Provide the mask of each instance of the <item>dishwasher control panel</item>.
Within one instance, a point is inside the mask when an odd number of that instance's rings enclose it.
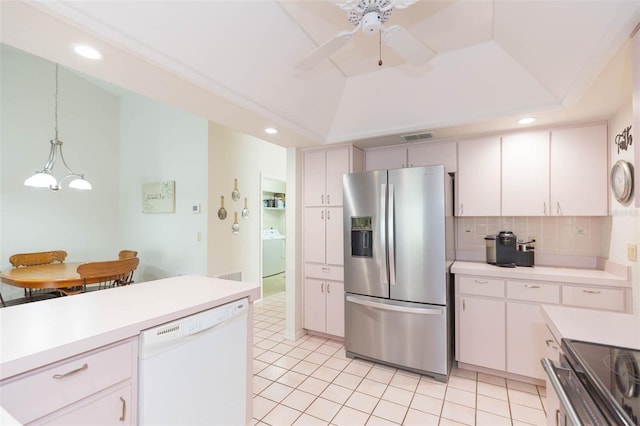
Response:
[[[176,344],[181,340],[190,336],[194,336],[225,322],[230,319],[240,315],[246,316],[248,311],[248,299],[244,298],[199,313],[170,322],[154,328],[142,331],[139,337],[139,354],[140,358],[150,357],[159,352]]]

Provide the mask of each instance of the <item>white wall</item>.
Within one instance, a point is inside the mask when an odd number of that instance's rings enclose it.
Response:
[[[640,279],[638,275],[640,271],[637,261],[630,261],[627,257],[627,244],[640,245],[640,229],[639,210],[634,207],[634,198],[638,196],[638,188],[634,188],[634,197],[625,205],[620,204],[610,191],[610,216],[603,220],[601,241],[607,242],[603,246],[601,256],[621,264],[631,266],[633,309],[634,313],[640,312]],[[614,143],[616,135],[631,124],[633,115],[631,97],[612,117],[609,134],[609,148],[610,168],[617,160],[625,160],[634,163],[634,151],[636,147],[636,141],[625,150],[618,151],[618,146]],[[639,171],[640,165],[635,165],[635,171]]]
[[[146,281],[181,274],[206,275],[207,271],[207,208],[207,121],[191,114],[137,95],[130,94],[122,97],[120,119],[121,127],[119,180],[120,200],[119,215],[121,219],[118,233],[121,247],[138,251],[141,263],[136,274],[136,281]],[[175,180],[175,213],[142,214],[141,184]],[[192,213],[193,204],[201,204],[201,213]]]
[[[263,174],[279,179],[286,180],[287,165],[285,148],[239,133],[210,121],[209,126],[209,153],[208,226],[209,231],[208,240],[209,253],[208,258],[208,275],[213,276],[242,270],[243,281],[257,283],[261,283],[260,266],[262,239],[260,225],[260,212],[262,207],[261,178]],[[225,196],[226,219],[220,220],[217,215],[221,196]],[[234,183],[234,179],[238,179],[238,189],[241,195],[240,201],[233,201],[231,197]],[[240,217],[246,196],[248,201],[249,218],[245,220]],[[240,231],[236,236],[232,232],[232,225],[237,211]]]
[[[56,192],[46,189],[37,189],[24,186],[23,181],[46,163],[54,130],[55,64],[6,46],[0,46],[1,79],[0,188],[1,211],[0,232],[0,268],[7,268],[10,254],[23,252],[62,249],[68,252],[68,261],[77,261],[115,258],[120,247],[118,239],[118,177],[119,102],[118,98],[61,67],[59,73],[59,137],[64,143],[63,150],[66,161],[76,173],[83,173],[93,186],[93,191],[78,191],[66,188]],[[54,169],[57,179],[63,176],[64,168],[59,159]],[[4,285],[3,295],[11,296]]]

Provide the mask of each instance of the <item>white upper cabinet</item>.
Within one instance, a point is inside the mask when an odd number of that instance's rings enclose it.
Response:
[[[339,148],[341,149],[327,150],[326,153],[326,197],[325,202],[327,206],[341,206],[343,203],[343,196],[342,192],[343,182],[343,175],[350,173],[350,163],[349,148]]]
[[[365,165],[366,171],[403,168],[407,166],[407,148],[403,146],[401,147],[391,148],[371,149],[365,151]]]
[[[326,156],[324,151],[310,151],[304,153],[304,202],[305,206],[324,206],[326,170]]]
[[[420,144],[409,146],[407,150],[408,154],[408,161],[409,167],[416,167],[443,164],[446,172],[454,172],[457,170],[456,151],[456,142],[449,142],[447,143],[438,143]]]
[[[501,206],[500,202],[501,186],[501,150],[499,137],[486,137],[488,138],[475,139],[458,142],[458,171],[456,179],[456,216],[500,216]]]
[[[365,153],[366,171],[378,170],[435,165],[444,164],[446,172],[455,172],[457,168],[456,153],[456,142],[447,142],[445,143],[426,143],[414,144],[407,146],[389,147],[369,149]]]
[[[321,206],[342,205],[342,176],[350,172],[350,156],[348,147],[343,147],[329,150],[309,151],[305,152],[304,157],[304,200],[305,206]]]
[[[546,131],[511,134],[502,137],[502,216],[541,216],[550,214],[549,201],[549,145],[550,133]]]
[[[604,123],[591,126],[553,130],[551,134],[551,146],[550,169],[551,176],[550,195],[550,214],[554,215],[575,216],[603,216],[608,215],[607,127]]]

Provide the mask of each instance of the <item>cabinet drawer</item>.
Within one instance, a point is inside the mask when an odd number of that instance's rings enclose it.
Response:
[[[625,311],[625,299],[623,289],[610,289],[562,285],[562,294],[563,304],[568,305],[606,310]]]
[[[556,304],[560,304],[560,286],[552,284],[543,284],[536,282],[507,281],[507,298],[513,299],[543,303]]]
[[[325,280],[344,281],[344,271],[342,266],[334,266],[311,264],[305,264],[305,276]]]
[[[498,297],[504,297],[504,282],[503,280],[487,278],[462,276],[463,277],[459,277],[459,293],[485,296]]]
[[[116,346],[88,353],[82,356],[50,366],[19,376],[0,385],[0,404],[21,423],[27,423],[131,377],[132,373],[133,353],[132,341],[129,341]]]

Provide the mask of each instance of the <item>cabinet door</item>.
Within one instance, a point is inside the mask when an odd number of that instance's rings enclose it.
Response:
[[[549,214],[549,132],[541,132],[521,133],[502,137],[502,216],[540,216]]]
[[[343,265],[344,263],[343,213],[343,209],[340,207],[334,207],[332,208],[327,208],[325,213],[326,217],[326,244],[325,248],[326,254],[326,264]]]
[[[325,333],[325,327],[326,316],[325,312],[326,308],[325,297],[325,289],[326,283],[320,280],[309,278],[305,278],[304,291],[304,325],[306,329]]]
[[[40,424],[70,426],[101,425],[131,425],[136,424],[136,420],[132,418],[135,411],[132,405],[131,390],[131,384],[129,383],[109,392],[95,396],[79,402],[69,407],[35,422],[34,424]]]
[[[531,304],[508,301],[507,306],[507,371],[512,373],[544,380],[546,376],[539,360],[546,356],[546,350],[547,328],[541,313],[540,304]]]
[[[501,300],[495,300],[464,296],[460,296],[459,321],[460,348],[459,353],[459,362],[505,371],[505,302]]]
[[[326,211],[324,208],[316,207],[305,207],[304,226],[304,256],[305,262],[321,263],[325,263],[325,221]]]
[[[442,143],[418,145],[408,147],[408,161],[409,167],[413,167],[435,165],[441,164],[445,166],[445,172],[454,172],[457,170],[456,151],[456,142],[450,142],[448,143]]]
[[[325,204],[328,206],[340,206],[343,202],[342,198],[343,175],[350,173],[349,160],[349,148],[340,148],[326,151],[326,195]]]
[[[577,216],[606,216],[608,212],[607,198],[608,192],[607,128],[605,124],[584,127],[555,130],[551,132],[550,184],[551,215]]]
[[[344,337],[345,322],[344,321],[345,316],[344,307],[344,284],[340,282],[326,281],[326,333],[336,336]]]
[[[309,151],[304,153],[304,206],[320,206],[324,205],[325,189],[325,151]]]
[[[369,150],[365,151],[365,163],[366,171],[374,170],[393,169],[402,168],[407,166],[407,150],[404,146],[400,148],[390,148]]]
[[[501,150],[499,137],[486,138],[460,141],[458,145],[458,171],[456,180],[457,188],[456,194],[457,198],[456,215],[461,216],[500,216],[501,206],[500,200],[501,192]]]

